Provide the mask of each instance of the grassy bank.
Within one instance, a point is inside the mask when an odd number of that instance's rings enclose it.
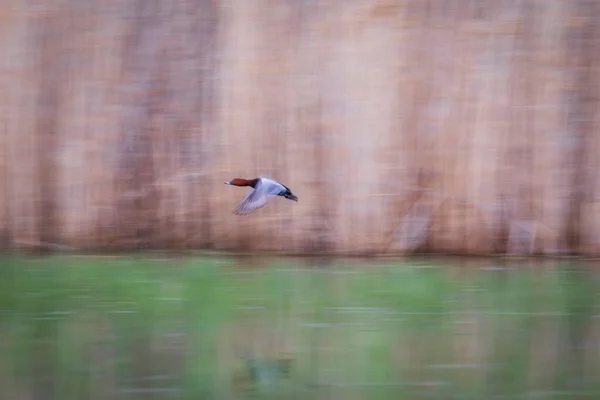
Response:
[[[157,259],[149,256],[102,258],[57,256],[42,258],[5,256],[0,259],[0,386],[7,397],[16,399],[213,398],[465,399],[512,398],[598,398],[600,393],[599,274],[581,265],[565,264],[542,268],[516,267],[468,269],[424,261],[410,263],[338,261],[326,268],[307,268],[302,261],[272,259],[248,265],[227,258]]]

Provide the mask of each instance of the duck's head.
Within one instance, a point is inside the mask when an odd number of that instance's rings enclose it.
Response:
[[[247,179],[239,178],[235,178],[230,181],[224,182],[225,184],[237,186],[250,186],[252,181]]]

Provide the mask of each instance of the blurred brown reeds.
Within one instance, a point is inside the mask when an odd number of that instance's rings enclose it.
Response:
[[[600,140],[598,110],[600,51],[600,4],[592,0],[420,0],[344,1],[74,0],[26,2],[4,0],[0,13],[1,126],[0,151],[0,237],[2,246],[63,246],[76,248],[203,247],[226,249],[363,252],[430,251],[470,253],[600,253]],[[268,174],[290,186],[300,199],[297,204],[277,199],[250,217],[240,218],[230,213],[245,191],[223,185],[224,179]]]

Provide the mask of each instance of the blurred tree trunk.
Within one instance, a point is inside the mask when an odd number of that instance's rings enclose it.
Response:
[[[565,94],[565,103],[567,111],[567,135],[565,142],[566,167],[570,172],[571,194],[569,208],[566,214],[567,222],[567,243],[571,252],[578,254],[582,240],[582,220],[586,218],[582,213],[583,204],[590,196],[593,189],[590,174],[599,173],[588,169],[589,157],[597,157],[597,154],[590,154],[592,138],[594,134],[594,119],[596,114],[598,85],[596,76],[600,36],[599,21],[600,16],[598,4],[595,0],[579,0],[572,2],[574,16],[583,22],[568,29],[566,36],[566,45],[569,62],[566,72],[569,84]]]
[[[156,194],[152,187],[154,180],[154,169],[152,155],[152,140],[151,111],[155,99],[152,92],[156,87],[155,79],[159,70],[161,42],[160,28],[165,17],[160,15],[161,5],[158,0],[139,0],[132,3],[134,20],[124,48],[122,80],[122,104],[121,137],[118,150],[117,175],[117,227],[120,239],[125,247],[138,247],[150,244],[153,234],[155,214],[154,202]]]
[[[37,154],[31,156],[37,160],[39,187],[38,211],[39,213],[38,226],[40,250],[49,250],[51,246],[57,242],[58,236],[57,208],[58,204],[57,193],[58,176],[57,159],[58,151],[57,146],[60,127],[59,122],[62,94],[68,79],[68,56],[61,48],[65,40],[64,33],[69,20],[58,11],[52,10],[39,22],[37,34],[39,49],[38,69],[39,89],[37,104],[35,135],[37,140]]]

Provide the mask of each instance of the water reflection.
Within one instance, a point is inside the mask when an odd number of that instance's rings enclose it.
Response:
[[[599,277],[595,263],[566,260],[549,262],[429,257],[406,259],[374,258],[366,260],[257,257],[137,257],[106,259],[74,257],[27,258],[7,257],[3,260],[0,297],[3,343],[0,361],[0,383],[8,395],[34,397],[42,393],[55,393],[57,398],[177,398],[186,397],[245,398],[249,396],[294,396],[314,398],[483,398],[494,395],[508,396],[595,395],[598,390]]]

